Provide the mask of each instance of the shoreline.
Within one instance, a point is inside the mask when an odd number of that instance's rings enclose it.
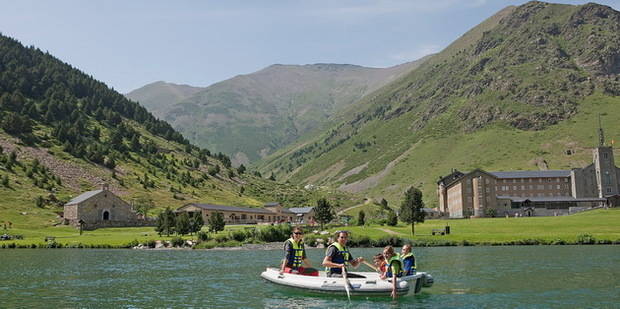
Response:
[[[271,242],[269,243],[249,243],[238,246],[229,246],[206,248],[197,248],[188,246],[180,247],[164,247],[156,248],[142,247],[140,248],[132,246],[124,245],[99,244],[95,245],[83,244],[67,244],[57,243],[53,245],[47,244],[30,244],[0,243],[0,249],[124,249],[154,251],[171,250],[203,250],[226,251],[275,250],[282,250],[283,246],[283,242]],[[507,242],[500,242],[488,243],[490,242],[479,243],[464,241],[460,242],[440,243],[420,243],[412,242],[413,247],[482,247],[505,246],[550,246],[599,245],[620,245],[620,239],[614,241],[602,240],[590,242],[566,241],[558,240],[549,242],[547,241],[520,240]],[[383,248],[383,246],[351,246],[348,248]],[[325,249],[325,247],[319,247],[307,246],[306,249]],[[400,248],[403,245],[393,245]]]

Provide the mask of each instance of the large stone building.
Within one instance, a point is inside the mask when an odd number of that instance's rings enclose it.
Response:
[[[290,211],[295,214],[295,222],[297,223],[314,225],[316,222],[314,216],[315,215],[313,207],[299,207],[295,208],[289,208],[289,212]]]
[[[65,204],[63,213],[64,223],[78,227],[81,225],[85,229],[92,229],[106,227],[126,227],[151,225],[152,222],[139,217],[137,213],[133,210],[131,206],[109,190],[108,186],[104,184],[100,190],[89,191],[81,194]]]
[[[224,219],[227,224],[263,224],[287,222],[294,222],[295,214],[277,203],[267,203],[264,208],[255,208],[232,206],[209,204],[193,203],[189,203],[177,209],[176,212],[186,211],[187,212],[201,212],[204,221],[206,222],[213,214],[218,212],[223,214]]]
[[[498,216],[518,214],[524,216],[543,216],[567,214],[587,208],[617,203],[620,190],[620,168],[615,166],[612,147],[604,146],[601,131],[601,141],[598,148],[593,149],[593,163],[583,168],[578,168],[570,170],[487,172],[479,169],[465,173],[455,170],[450,174],[437,181],[438,191],[439,210],[446,216],[452,218]]]

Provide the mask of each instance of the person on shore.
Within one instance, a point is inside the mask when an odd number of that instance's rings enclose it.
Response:
[[[406,276],[412,275],[416,274],[416,264],[415,257],[412,252],[412,248],[411,244],[405,244],[402,249],[401,252],[401,256],[400,256],[403,266],[403,274]]]
[[[391,295],[395,300],[397,297],[397,277],[402,277],[402,262],[399,257],[394,251],[393,246],[386,246],[383,251],[383,255],[387,261],[387,269],[386,273],[381,276],[382,279],[392,278],[392,291]]]
[[[348,265],[356,267],[365,260],[361,257],[354,259],[346,246],[349,235],[347,231],[338,231],[334,236],[336,241],[329,245],[326,251],[326,255],[323,261],[322,265],[326,267],[327,275],[329,277],[342,277],[342,269]],[[361,277],[361,276],[353,274],[348,274],[349,278]]]
[[[282,263],[280,273],[290,273],[314,276],[318,276],[318,271],[312,267],[308,258],[307,257],[303,240],[303,231],[298,227],[294,227],[292,233],[291,238],[285,241],[284,245],[285,257]],[[306,268],[302,267],[302,263],[308,267]]]

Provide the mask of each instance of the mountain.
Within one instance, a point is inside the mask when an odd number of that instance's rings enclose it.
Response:
[[[253,176],[231,167],[230,159],[226,155],[212,153],[191,144],[167,123],[157,119],[143,107],[86,74],[34,47],[25,47],[14,39],[0,35],[0,197],[0,222],[11,221],[15,227],[32,228],[52,225],[58,221],[57,213],[62,212],[64,203],[80,193],[100,186],[104,182],[110,185],[111,190],[130,202],[138,200],[153,200],[156,210],[166,207],[175,208],[189,202],[206,202],[237,205],[262,206],[263,202],[278,201],[290,206],[308,205],[317,193],[305,191],[293,185],[281,184]]]
[[[247,164],[263,157],[295,141],[300,137],[315,129],[320,128],[331,119],[331,115],[357,101],[361,98],[391,81],[395,80],[425,61],[425,59],[388,68],[370,68],[353,65],[331,64],[293,65],[273,65],[252,74],[237,76],[228,80],[214,84],[186,98],[179,100],[170,99],[167,108],[161,108],[166,97],[173,97],[172,93],[178,93],[178,86],[170,86],[159,83],[155,86],[141,88],[142,99],[135,94],[139,89],[127,95],[136,99],[156,114],[164,119],[191,141],[203,147],[230,155],[234,165]]]
[[[206,88],[196,87],[186,85],[182,85],[161,81],[157,81],[132,91],[124,95],[128,98],[141,104],[157,117],[162,118],[164,110],[170,105],[186,99],[198,92]]]
[[[391,203],[398,203],[407,187],[412,185],[422,187],[427,205],[436,206],[436,180],[454,168],[464,171],[479,168],[490,170],[535,169],[539,168],[564,169],[583,166],[591,161],[590,148],[597,144],[598,114],[609,137],[618,137],[620,126],[616,116],[620,110],[620,13],[609,7],[592,3],[576,6],[533,1],[517,7],[507,7],[467,32],[445,49],[405,76],[387,85],[344,110],[342,120],[323,131],[307,137],[257,163],[263,172],[275,173],[279,179],[287,179],[295,183],[332,186],[341,190],[379,199],[384,197]]]

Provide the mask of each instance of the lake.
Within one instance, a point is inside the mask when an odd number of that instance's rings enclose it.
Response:
[[[283,257],[282,251],[142,250],[41,249],[0,250],[0,308],[24,307],[53,308],[64,307],[117,308],[172,307],[247,308],[341,308],[345,307],[366,308],[507,308],[517,307],[540,308],[620,307],[620,246],[507,246],[503,247],[453,247],[415,248],[419,269],[433,275],[436,284],[416,295],[411,294],[394,301],[389,298],[354,298],[350,304],[346,297],[308,294],[274,285],[261,279],[258,274],[267,266],[274,265]],[[324,249],[309,249],[308,253],[315,267],[319,265]],[[381,249],[351,249],[353,255],[369,258]]]

